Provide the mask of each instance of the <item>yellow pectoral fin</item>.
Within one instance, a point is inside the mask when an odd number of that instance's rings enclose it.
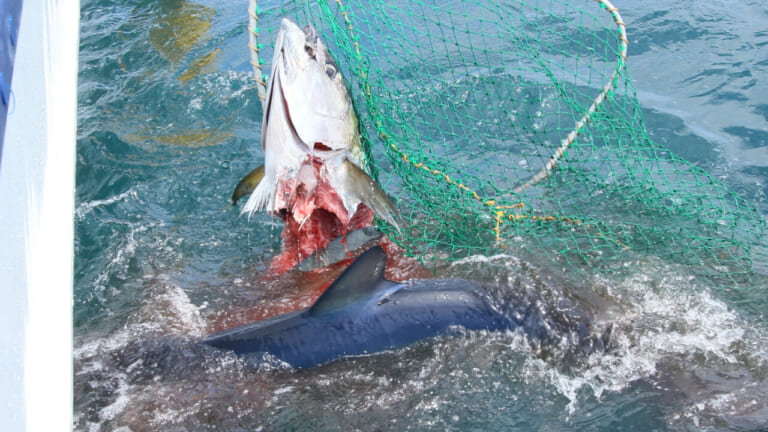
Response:
[[[399,215],[394,205],[387,195],[375,181],[363,170],[353,163],[348,160],[344,163],[351,181],[348,186],[358,197],[364,203],[373,210],[380,217],[396,228],[399,233],[401,231],[398,223]]]
[[[264,177],[265,170],[263,164],[250,172],[240,181],[236,187],[232,196],[232,202],[234,206],[240,198],[244,196],[249,195],[254,191]]]

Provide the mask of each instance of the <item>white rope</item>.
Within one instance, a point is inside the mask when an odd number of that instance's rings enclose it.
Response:
[[[576,123],[575,127],[562,141],[560,146],[541,170],[525,183],[514,190],[514,193],[519,194],[537,183],[547,178],[553,170],[580,133],[585,124],[589,122],[591,116],[605,99],[614,86],[614,82],[620,70],[624,68],[627,57],[628,40],[626,34],[626,26],[619,13],[619,10],[612,5],[609,0],[595,0],[607,11],[612,15],[613,19],[619,30],[619,57],[617,61],[617,65],[609,80],[605,85],[600,93],[595,99],[582,118]]]
[[[262,70],[262,66],[259,59],[258,36],[258,8],[257,4],[258,0],[249,0],[249,6],[248,10],[249,20],[248,28],[249,38],[250,62],[253,67],[253,77],[257,84],[258,95],[261,101],[263,110],[266,103],[266,87],[265,76]]]

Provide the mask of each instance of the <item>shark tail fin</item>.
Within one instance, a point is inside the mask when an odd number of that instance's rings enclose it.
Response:
[[[381,283],[385,281],[384,274],[387,258],[383,249],[378,245],[369,249],[358,257],[345,271],[320,297],[310,309],[310,313],[316,315],[339,309],[360,299],[369,296],[374,292],[381,288]]]

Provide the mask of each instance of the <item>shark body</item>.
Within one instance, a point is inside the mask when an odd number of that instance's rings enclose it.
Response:
[[[423,339],[439,335],[460,333],[467,330],[482,330],[493,331],[521,329],[532,338],[545,343],[559,344],[564,338],[590,350],[603,345],[600,338],[593,337],[589,321],[573,307],[556,307],[527,292],[492,290],[480,283],[462,279],[431,279],[397,283],[383,279],[386,257],[382,249],[376,246],[363,253],[323,294],[313,305],[305,309],[209,335],[203,342],[217,348],[229,350],[241,355],[270,356],[285,362],[296,368],[310,368],[344,357],[363,355],[399,348]]]

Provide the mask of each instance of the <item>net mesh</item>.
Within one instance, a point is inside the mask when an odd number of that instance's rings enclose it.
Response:
[[[288,16],[300,24],[313,23],[335,57],[349,85],[359,115],[371,172],[396,203],[405,228],[399,233],[379,220],[380,228],[409,253],[426,261],[458,259],[473,254],[491,254],[519,248],[577,267],[606,267],[624,254],[650,254],[703,269],[707,273],[738,281],[748,280],[752,265],[750,255],[766,227],[760,212],[713,177],[649,139],[636,93],[625,65],[626,38],[621,17],[609,2],[600,0],[434,1],[323,0],[260,5],[251,11],[253,35],[258,35],[259,62],[272,58],[271,48],[281,17]]]

